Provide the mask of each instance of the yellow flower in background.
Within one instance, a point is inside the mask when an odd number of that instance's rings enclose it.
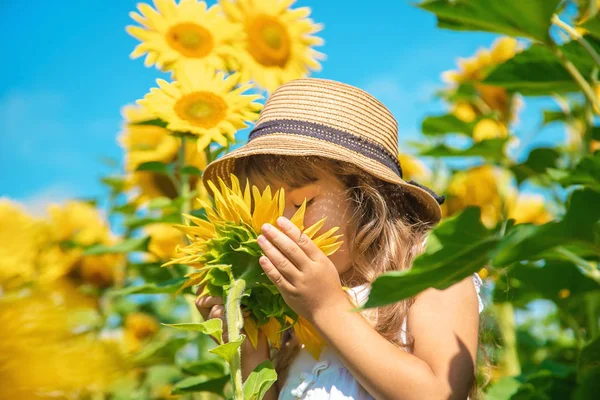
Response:
[[[464,101],[454,107],[453,113],[459,118],[467,122],[473,121],[476,116],[489,113],[491,111],[499,111],[504,122],[515,122],[518,115],[521,102],[519,97],[510,95],[504,88],[480,83],[494,67],[511,59],[520,50],[516,39],[509,37],[501,37],[494,42],[491,49],[479,49],[472,58],[459,58],[458,64],[459,68],[455,71],[447,71],[442,74],[442,80],[455,86],[468,82],[473,83],[481,98],[482,104],[471,103]]]
[[[403,175],[403,179],[407,181],[414,180],[420,183],[426,182],[431,179],[431,171],[426,164],[412,155],[399,153],[398,156],[402,170]]]
[[[447,190],[448,195],[446,201],[442,206],[445,216],[450,216],[469,206],[479,206],[481,210],[481,218],[483,223],[489,227],[493,227],[498,222],[502,220],[503,212],[503,198],[506,202],[514,195],[515,190],[511,185],[511,176],[507,171],[495,166],[488,165],[485,165],[458,172],[452,177]]]
[[[288,0],[221,0],[221,5],[227,16],[231,21],[243,26],[244,40],[236,55],[239,65],[235,65],[235,69],[243,72],[242,81],[253,81],[270,92],[288,81],[306,76],[313,70],[319,71],[321,66],[318,60],[325,60],[325,55],[313,49],[313,46],[319,46],[325,44],[322,39],[312,35],[322,30],[324,25],[314,23],[309,17],[311,10],[308,6],[294,9],[288,8],[295,2]]]
[[[123,338],[125,348],[128,353],[136,352],[142,348],[143,341],[151,337],[159,331],[159,323],[154,317],[148,314],[140,312],[125,315]]]
[[[474,106],[466,102],[456,102],[453,106],[452,113],[459,119],[465,122],[471,122],[475,120],[478,114],[475,109]]]
[[[151,336],[158,332],[159,328],[159,324],[157,320],[152,316],[148,314],[140,312],[128,314],[125,318],[125,329],[131,331],[135,336],[137,338],[141,340]]]
[[[235,141],[235,133],[240,129],[247,127],[245,121],[252,121],[257,120],[262,104],[253,102],[263,96],[257,95],[244,95],[243,93],[252,87],[249,83],[236,88],[240,77],[238,73],[231,74],[225,78],[225,74],[219,71],[216,75],[205,69],[178,68],[175,75],[177,80],[171,83],[158,79],[159,88],[153,88],[143,99],[138,100],[138,104],[145,106],[161,119],[167,122],[167,128],[173,131],[188,132],[198,136],[197,145],[199,152],[205,149],[213,140],[223,146]]]
[[[139,191],[132,202],[139,206],[147,202],[152,199],[160,197],[166,197],[173,199],[178,196],[178,192],[174,182],[167,176],[162,174],[158,174],[148,171],[135,171],[127,177],[127,185],[129,189],[136,189]]]
[[[486,77],[489,68],[503,63],[514,57],[519,49],[517,40],[511,37],[502,37],[494,41],[490,50],[484,49],[479,49],[473,57],[467,58],[458,58],[459,69],[456,71],[447,71],[442,74],[443,78],[446,82],[453,83],[463,83],[469,81],[480,81]]]
[[[85,282],[101,288],[109,287],[124,280],[123,272],[122,274],[120,267],[125,263],[125,256],[121,254],[105,254],[103,255],[83,256],[80,260],[77,265],[80,278]]]
[[[185,235],[178,229],[169,224],[163,223],[145,225],[144,230],[150,237],[150,242],[148,247],[148,251],[159,260],[168,260],[175,256],[177,246],[184,246],[187,244],[185,240]]]
[[[180,0],[179,5],[173,0],[154,0],[155,8],[145,3],[138,3],[139,13],[131,12],[129,16],[142,26],[127,26],[126,31],[141,42],[131,54],[131,58],[137,58],[146,54],[144,64],[148,67],[154,64],[161,70],[170,70],[179,65],[186,64],[190,65],[194,68],[206,68],[213,72],[217,70],[223,70],[226,66],[224,57],[232,55],[234,51],[233,44],[241,39],[241,27],[231,23],[223,16],[221,8],[218,4],[208,8],[205,1],[191,0]]]
[[[519,194],[518,198],[509,201],[508,209],[509,207],[508,218],[512,218],[515,219],[517,224],[527,223],[542,224],[549,222],[553,219],[552,215],[546,210],[544,197],[540,195],[524,194]]]
[[[101,318],[95,309],[96,299],[83,294],[67,280],[59,280],[50,285],[36,286],[30,291],[19,296],[7,296],[0,298],[0,380],[0,399],[77,398],[94,393],[106,392],[110,385],[131,371],[128,362],[116,344],[100,340],[94,332]]]
[[[49,218],[49,222],[53,230],[56,241],[72,241],[77,244],[85,246],[104,242],[109,236],[109,228],[107,223],[100,213],[97,208],[85,202],[79,201],[68,201],[63,205],[53,204],[48,207]]]
[[[13,288],[31,280],[36,276],[37,266],[37,257],[43,238],[39,222],[25,212],[22,207],[6,198],[0,198],[0,288]]]
[[[507,127],[503,124],[498,122],[491,119],[486,118],[479,121],[475,126],[473,130],[473,138],[475,142],[480,142],[484,140],[500,138],[504,138],[508,137],[508,131]]]
[[[134,105],[129,105],[122,108],[122,114],[125,120],[123,129],[119,138],[119,142],[125,151],[125,156],[126,160],[125,167],[127,171],[133,171],[142,163],[156,161],[166,163],[171,162],[175,157],[179,148],[180,144],[179,140],[166,129],[155,125],[134,125],[138,123],[156,119],[155,115],[143,107]]]

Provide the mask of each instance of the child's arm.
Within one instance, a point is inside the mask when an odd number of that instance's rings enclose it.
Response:
[[[478,339],[479,316],[477,295],[470,275],[462,281],[445,290],[428,289],[419,295],[409,312],[408,329],[415,339],[415,345],[413,355],[396,347],[381,336],[359,314],[348,311],[351,304],[322,310],[314,315],[313,323],[329,345],[337,351],[352,374],[375,399],[399,399],[403,400],[420,399],[466,399],[473,379]]]
[[[241,360],[242,380],[245,382],[249,374],[261,363],[266,360],[270,359],[270,354],[269,347],[266,335],[261,331],[259,331],[258,342],[257,349],[254,349],[250,341],[251,340],[245,340],[242,344],[242,355]],[[277,386],[275,383],[265,394],[262,400],[277,400],[278,394]]]

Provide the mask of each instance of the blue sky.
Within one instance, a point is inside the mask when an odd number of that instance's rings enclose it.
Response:
[[[102,2],[77,1],[46,2],[36,1],[29,4],[8,0],[0,4],[3,21],[0,53],[7,62],[0,63],[0,73],[4,78],[0,88],[0,194],[22,202],[35,210],[50,202],[59,202],[67,198],[101,196],[104,192],[98,180],[110,170],[100,161],[103,156],[122,160],[122,153],[116,141],[121,122],[120,107],[142,97],[161,75],[157,69],[144,67],[141,59],[131,60],[129,54],[138,42],[125,32],[125,26],[134,23],[127,14],[135,9],[136,1],[106,0]],[[455,68],[457,56],[469,57],[481,46],[489,47],[497,35],[446,31],[436,28],[433,16],[412,6],[408,1],[386,0],[371,2],[352,0],[298,0],[294,6],[309,6],[313,9],[312,18],[326,26],[320,34],[326,45],[316,49],[327,54],[321,71],[311,76],[339,80],[367,90],[388,106],[399,122],[401,151],[406,149],[402,142],[419,138],[420,122],[425,115],[443,112],[444,106],[432,98],[434,91],[442,86],[440,75],[443,71]],[[532,101],[528,100],[517,133],[527,137],[541,118],[538,107],[552,104],[546,99]],[[527,147],[543,145],[562,137],[561,129],[551,129],[536,137]],[[247,131],[237,136],[242,142],[247,138]]]

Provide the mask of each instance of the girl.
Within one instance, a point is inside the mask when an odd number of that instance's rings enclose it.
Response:
[[[269,97],[247,144],[208,165],[203,176],[204,182],[220,177],[227,182],[230,172],[264,190],[267,184],[274,190],[284,188],[286,195],[285,217],[278,219],[277,226],[264,225],[258,241],[265,255],[260,260],[263,270],[280,291],[287,304],[315,327],[327,345],[317,361],[300,345],[291,330],[285,333],[279,350],[269,348],[266,337],[261,333],[257,350],[246,340],[242,350],[242,372],[244,380],[255,366],[269,358],[273,359],[279,379],[266,395],[265,399],[356,399],[465,399],[476,394],[474,374],[478,340],[480,301],[478,297],[480,281],[476,273],[445,290],[428,289],[411,299],[357,313],[349,309],[365,303],[372,283],[382,273],[408,269],[422,248],[429,230],[441,219],[440,206],[444,199],[413,181],[405,182],[398,158],[398,137],[397,124],[390,111],[372,96],[358,88],[336,81],[314,78],[292,80],[280,87]],[[306,227],[327,216],[323,232],[339,225],[344,245],[328,258],[287,219],[293,215],[305,198],[307,202],[305,221]],[[224,318],[223,299],[206,296],[196,300],[196,305],[204,318]]]

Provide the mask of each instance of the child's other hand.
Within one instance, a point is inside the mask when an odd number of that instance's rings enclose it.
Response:
[[[271,281],[276,285],[285,301],[295,312],[312,322],[316,311],[347,303],[347,298],[342,288],[338,272],[334,264],[330,260],[307,235],[302,233],[294,224],[284,217],[279,217],[277,222],[281,230],[268,224],[264,224],[262,228],[263,234],[259,236],[259,244],[265,255],[260,260],[261,266]]]
[[[216,318],[222,319],[223,324],[223,339],[224,343],[228,343],[228,332],[223,298],[218,296],[207,296],[197,297],[195,303],[196,307],[204,319],[205,320]],[[205,285],[201,285],[196,292],[196,295],[199,296]],[[249,311],[244,310],[242,305],[242,311],[245,317],[248,315]],[[211,336],[212,340],[216,342],[216,340]],[[242,328],[243,333],[245,333]]]

